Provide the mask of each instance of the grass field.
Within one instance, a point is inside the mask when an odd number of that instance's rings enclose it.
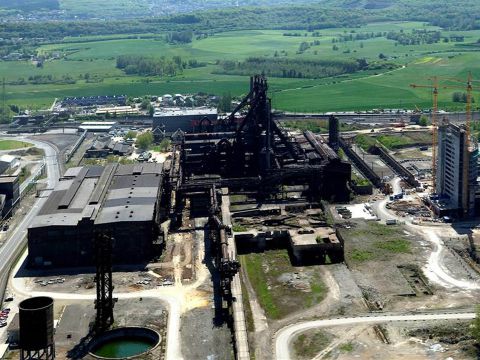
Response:
[[[12,150],[24,148],[34,146],[30,143],[21,141],[11,140],[0,140],[0,150]]]
[[[58,78],[67,74],[76,79],[77,84],[61,85],[54,84],[36,85],[7,85],[7,102],[27,107],[39,108],[49,106],[56,97],[109,94],[125,94],[133,96],[148,94],[160,95],[166,93],[195,93],[200,91],[220,95],[227,91],[238,97],[248,91],[248,77],[212,74],[220,69],[216,63],[220,60],[241,60],[251,56],[274,56],[275,52],[281,56],[308,59],[339,59],[366,58],[369,62],[376,61],[381,53],[402,67],[394,71],[364,72],[324,79],[295,79],[269,78],[270,92],[274,108],[298,112],[313,112],[343,110],[362,110],[376,108],[431,107],[431,92],[427,89],[413,89],[408,85],[415,82],[428,83],[427,78],[434,75],[465,78],[468,71],[472,71],[474,76],[480,77],[480,47],[465,47],[451,42],[431,44],[402,46],[384,37],[337,43],[338,51],[332,50],[332,39],[348,33],[353,29],[326,29],[320,31],[320,37],[302,37],[282,36],[285,31],[265,30],[238,31],[222,33],[184,45],[170,45],[159,35],[146,34],[134,39],[114,36],[65,39],[66,43],[44,45],[37,50],[42,54],[55,52],[61,55],[61,59],[46,62],[43,68],[36,68],[31,62],[0,62],[0,72],[9,82],[35,75],[51,75]],[[125,54],[172,57],[179,55],[184,60],[194,59],[207,63],[206,67],[185,70],[176,76],[167,78],[128,76],[115,67],[116,57]],[[414,28],[425,28],[422,23],[402,22],[371,24],[353,31],[357,33],[395,30],[409,32]],[[462,108],[463,104],[456,104],[451,101],[452,90],[440,89],[439,104],[441,108]],[[454,32],[442,31],[442,36],[465,35],[465,44],[474,43],[480,38],[480,31]],[[301,54],[296,54],[303,41],[312,42],[319,39],[320,45],[313,46]],[[79,77],[87,73],[102,79],[97,83],[87,83]]]
[[[348,241],[345,252],[346,261],[350,264],[361,263],[374,260],[379,261],[389,261],[401,254],[407,254],[411,253],[412,244],[410,239],[405,236],[402,227],[381,224],[376,222],[366,222],[366,223],[354,229],[342,230],[342,233]]]
[[[280,319],[292,313],[312,306],[321,302],[325,296],[327,290],[319,274],[318,267],[309,268],[293,267],[290,262],[288,254],[286,250],[276,250],[263,253],[254,253],[241,256],[241,263],[245,268],[250,281],[254,289],[260,304],[264,310],[268,318],[273,319]],[[310,289],[307,291],[289,286],[279,279],[286,274],[295,274],[301,273],[309,284]]]

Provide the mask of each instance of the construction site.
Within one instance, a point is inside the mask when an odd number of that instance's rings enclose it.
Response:
[[[163,163],[110,164],[70,167],[51,188],[38,195],[44,202],[28,227],[28,252],[21,256],[7,290],[16,297],[10,306],[21,314],[7,326],[11,349],[6,358],[96,359],[100,358],[185,359],[349,359],[353,358],[384,359],[476,358],[475,340],[463,330],[475,315],[471,306],[480,294],[479,237],[474,228],[477,191],[477,148],[467,125],[438,121],[436,109],[431,113],[431,127],[411,124],[366,127],[343,133],[337,117],[328,115],[328,134],[286,127],[284,118],[273,115],[265,76],[253,76],[248,93],[229,116],[200,121],[199,132],[177,132]],[[34,331],[25,321],[28,311],[38,311],[47,332],[41,345],[22,340],[22,333]],[[132,350],[131,338],[142,345],[132,352],[112,353],[110,341],[119,342],[123,351]],[[430,87],[435,102],[440,84],[434,82]],[[21,299],[39,299],[25,304]]]

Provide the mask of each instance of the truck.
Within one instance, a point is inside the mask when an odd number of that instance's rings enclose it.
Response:
[[[395,219],[387,219],[386,221],[386,225],[395,225],[397,224],[397,220]]]

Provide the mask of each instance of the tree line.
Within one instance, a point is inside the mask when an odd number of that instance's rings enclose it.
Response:
[[[282,29],[286,31],[304,30],[312,32],[327,28],[353,28],[377,21],[404,20],[425,22],[443,27],[449,30],[471,30],[480,28],[480,21],[475,17],[480,11],[480,2],[472,0],[460,0],[453,2],[445,0],[438,0],[434,6],[428,0],[418,0],[414,2],[406,0],[400,0],[396,6],[383,9],[367,9],[350,5],[340,6],[300,5],[264,8],[260,7],[199,11],[194,15],[186,14],[140,19],[103,21],[98,20],[54,21],[13,21],[0,23],[0,39],[22,38],[26,40],[35,38],[44,41],[59,41],[66,37],[119,34],[172,33],[173,37],[183,42],[189,30],[195,35],[199,33],[211,33],[235,30],[255,29]]]
[[[171,58],[159,57],[160,58],[137,55],[119,55],[116,60],[116,67],[124,71],[128,75],[155,76],[174,76],[180,73],[185,69],[206,66],[206,64],[193,59],[184,62],[180,56],[175,56]]]
[[[386,36],[387,39],[393,40],[402,45],[414,45],[429,44],[438,43],[441,39],[441,31],[414,30],[410,34],[403,31],[398,32],[392,31],[388,32]]]
[[[311,79],[327,77],[356,72],[367,68],[368,64],[365,59],[355,60],[357,59],[347,60],[310,60],[296,59],[274,58],[251,57],[243,61],[223,61],[219,62],[223,70],[218,73],[234,75],[249,75],[255,73],[262,73],[269,77],[292,78],[307,78]]]
[[[453,102],[462,103],[467,103],[467,93],[465,92],[454,92],[452,95],[452,100]],[[475,100],[473,96],[471,98],[471,102],[475,104]]]
[[[172,44],[178,44],[191,43],[193,38],[193,32],[189,30],[185,31],[180,31],[172,32],[168,33],[166,37],[166,41]]]

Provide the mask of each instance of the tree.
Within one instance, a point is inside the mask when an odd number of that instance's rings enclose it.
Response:
[[[231,106],[232,98],[231,93],[227,92],[229,93],[224,93],[221,98],[218,106],[220,111],[225,112],[230,112],[231,110]]]
[[[133,139],[137,136],[137,132],[133,131],[128,131],[125,136],[125,139]]]
[[[452,101],[455,102],[461,102],[462,100],[462,93],[460,92],[454,92],[452,95]]]
[[[473,337],[477,343],[477,344],[480,343],[480,306],[478,305],[477,304],[476,311],[476,316],[472,322],[470,326],[470,332]]]
[[[428,124],[428,118],[424,115],[422,115],[419,120],[419,125],[422,126],[427,126]]]
[[[171,140],[167,138],[164,138],[159,145],[160,152],[167,152],[171,145]]]
[[[147,110],[149,105],[150,105],[150,101],[147,99],[143,99],[143,100],[140,105],[140,109],[145,110]]]
[[[194,107],[194,99],[191,97],[187,97],[185,100],[185,106],[188,107]]]
[[[148,112],[150,117],[154,117],[153,116],[155,112],[155,109],[154,108],[150,103],[148,107]]]
[[[18,106],[14,104],[10,105],[9,106],[11,111],[17,114],[19,114],[20,110]]]
[[[136,146],[142,150],[147,150],[152,144],[154,139],[151,131],[147,131],[147,132],[141,134],[137,136],[136,142]]]

